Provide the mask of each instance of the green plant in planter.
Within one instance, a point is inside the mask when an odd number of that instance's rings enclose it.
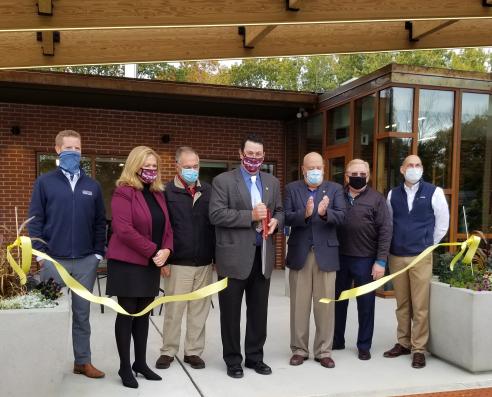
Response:
[[[464,265],[461,260],[456,263],[453,271],[449,270],[449,265],[454,255],[448,252],[437,255],[433,271],[440,281],[448,284],[453,287],[470,289],[476,291],[492,291],[492,251],[490,245],[482,232],[474,231],[471,235],[478,235],[481,239],[480,247],[478,248],[471,265]]]

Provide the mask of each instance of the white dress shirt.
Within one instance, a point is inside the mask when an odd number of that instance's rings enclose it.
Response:
[[[434,244],[438,244],[446,234],[449,227],[449,210],[447,201],[445,197],[443,189],[437,186],[432,197],[431,202],[435,218],[435,224],[433,236]],[[406,193],[409,212],[412,211],[414,199],[419,187],[420,183],[417,183],[409,187],[404,182],[404,188]],[[390,219],[393,220],[393,211],[391,203],[391,191],[390,191],[387,198],[387,204],[390,214]]]

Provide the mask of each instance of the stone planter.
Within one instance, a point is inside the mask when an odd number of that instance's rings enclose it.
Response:
[[[430,336],[428,349],[434,355],[444,360],[454,364],[471,372],[492,371],[492,338],[490,332],[492,328],[492,292],[479,292],[461,288],[455,288],[437,281],[431,281],[430,310]]]
[[[64,295],[58,300],[59,305],[53,308],[9,310],[0,310],[0,352],[1,393],[2,397],[35,396],[57,396],[63,375],[67,368],[67,361],[69,344],[70,320],[69,301],[65,290]]]

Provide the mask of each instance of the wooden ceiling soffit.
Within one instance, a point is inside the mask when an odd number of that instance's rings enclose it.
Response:
[[[236,27],[186,28],[123,30],[86,30],[64,31],[53,56],[43,56],[33,32],[0,32],[0,68],[15,68],[71,65],[135,62],[141,63],[150,62],[214,59],[232,59],[256,57],[270,57],[325,54],[442,48],[485,47],[492,47],[492,18],[480,20],[461,20],[413,42],[408,40],[408,34],[404,22],[310,25],[279,25],[261,40],[260,45],[250,49],[245,49]]]
[[[432,19],[446,19],[492,18],[492,0],[442,0],[438,1],[420,0],[405,1],[383,0],[251,0],[244,1],[228,0],[147,0],[143,1],[97,0],[0,0],[0,31],[23,31],[93,29],[145,28],[168,27],[190,27],[268,25],[319,23],[334,23],[380,21],[406,21]]]

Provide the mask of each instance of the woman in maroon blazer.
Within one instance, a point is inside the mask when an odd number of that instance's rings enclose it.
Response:
[[[112,234],[107,252],[108,264],[107,295],[118,297],[118,303],[130,313],[139,312],[153,301],[159,290],[161,269],[163,274],[168,268],[164,267],[173,247],[173,236],[163,192],[163,187],[159,165],[161,160],[155,151],[145,146],[138,146],[130,152],[112,198]],[[146,363],[146,352],[149,321],[148,314],[140,317],[134,317],[118,314],[115,323],[115,335],[120,361],[120,368],[118,372],[125,387],[138,388],[138,383],[132,372],[141,373],[147,380],[161,380],[160,376],[153,372]],[[130,367],[130,345],[132,335],[134,340],[135,360]]]

